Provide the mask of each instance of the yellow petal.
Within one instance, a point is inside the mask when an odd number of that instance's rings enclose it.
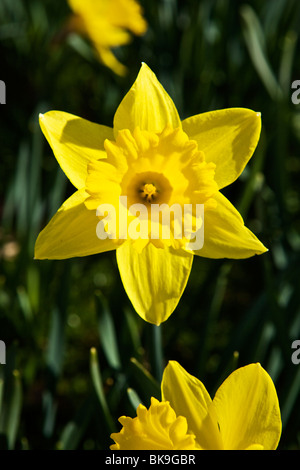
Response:
[[[40,126],[54,153],[62,169],[71,182],[78,190],[84,187],[87,174],[87,166],[90,161],[106,158],[104,150],[104,141],[106,138],[113,139],[113,132],[111,128],[93,123],[89,121],[68,113],[57,111],[52,111],[40,115]]]
[[[143,9],[137,0],[109,0],[110,12],[110,16],[111,20],[115,25],[122,26],[137,35],[143,35],[146,31],[148,26],[146,21],[143,17]]]
[[[118,131],[124,129],[129,129],[132,133],[137,126],[142,130],[146,130],[154,132],[162,132],[164,128],[168,125],[174,128],[182,126],[175,106],[172,100],[149,67],[143,62],[137,78],[133,85],[120,104],[115,114],[114,121],[114,131],[116,137]]]
[[[177,416],[181,415],[186,417],[189,431],[195,434],[197,443],[202,449],[222,449],[222,443],[216,419],[210,410],[212,402],[210,396],[202,382],[195,377],[186,372],[180,364],[175,361],[170,361],[164,371],[161,387],[163,400],[169,401]]]
[[[204,204],[204,243],[202,248],[193,253],[203,257],[214,258],[244,259],[252,256],[256,254],[262,254],[268,250],[247,227],[245,227],[244,222],[240,214],[228,200],[228,199],[219,192],[213,198],[217,203],[216,207],[205,210]]]
[[[124,65],[119,62],[110,49],[116,47],[129,43],[132,39],[131,30],[135,35],[140,35],[144,34],[147,28],[147,23],[142,15],[143,11],[138,2],[134,0],[85,0],[84,2],[80,0],[69,0],[69,4],[75,14],[71,18],[69,22],[69,28],[89,37],[104,64],[109,67],[116,73],[120,75],[124,75],[128,69]]]
[[[117,249],[117,260],[120,273],[123,284],[129,298],[138,314],[145,320],[151,323],[158,325],[166,320],[175,309],[181,297],[186,285],[192,265],[193,258],[192,254],[166,247],[164,248],[157,248],[151,243],[144,247],[141,253],[133,246],[130,239]]]
[[[124,43],[122,36],[117,41],[114,36],[119,32],[120,36],[123,32],[128,34],[127,29],[137,35],[141,35],[145,33],[147,29],[147,23],[143,16],[143,11],[139,3],[134,0],[85,0],[83,3],[82,0],[68,0],[71,9],[83,19],[86,32],[88,32],[92,40],[104,44],[112,46],[117,46]],[[130,41],[130,37],[126,42]]]
[[[273,450],[277,448],[281,433],[281,420],[278,400],[275,388],[271,378],[265,370],[258,364],[250,364],[235,371],[225,380],[218,390],[213,401],[214,406],[216,411],[225,449],[231,449],[244,450],[248,448],[257,449],[262,447],[266,450]]]
[[[264,450],[263,446],[262,446],[258,444],[255,444],[251,445],[244,450]]]
[[[120,183],[123,175],[118,170],[115,166],[111,164],[106,161],[96,161],[89,164],[87,171],[88,174],[86,180],[85,188],[88,193],[96,195],[110,190],[115,193],[116,188]]]
[[[79,257],[99,253],[116,249],[116,245],[112,239],[100,240],[96,234],[96,229],[98,221],[96,215],[96,211],[87,209],[84,202],[89,195],[82,190],[76,192],[64,203],[45,228],[40,232],[35,245],[35,259],[64,259],[74,257]]]
[[[120,432],[111,434],[111,438],[117,443],[110,447],[111,450],[196,450],[195,436],[187,432],[187,423],[185,418],[181,416],[178,418],[168,402],[160,402],[152,397],[149,409],[142,405],[139,405],[136,418],[132,418],[123,416],[119,420],[123,427]]]
[[[122,76],[126,75],[127,71],[127,67],[122,64],[111,51],[111,50],[106,47],[104,47],[100,44],[96,43],[94,43],[96,49],[99,55],[101,60],[103,63],[105,65],[118,75]]]
[[[231,108],[227,109],[214,111],[201,114],[185,119],[182,123],[183,130],[188,134],[189,138],[197,141],[200,151],[204,151],[206,162],[212,162],[216,164],[215,179],[220,189],[230,184],[237,179],[244,169],[247,163],[251,157],[257,145],[260,136],[261,126],[261,119],[260,114],[248,109],[240,108]]]

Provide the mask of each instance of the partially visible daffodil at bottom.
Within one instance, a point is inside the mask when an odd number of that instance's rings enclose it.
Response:
[[[119,420],[123,427],[119,433],[114,433],[110,436],[115,442],[110,448],[114,450],[273,450],[277,448],[281,433],[281,415],[276,390],[271,378],[265,370],[258,363],[245,366],[234,371],[222,384],[217,391],[213,400],[200,380],[186,372],[184,368],[174,361],[170,361],[164,371],[161,387],[162,398],[161,402],[152,397],[149,409],[142,405],[137,408],[137,417],[133,418],[123,416]]]

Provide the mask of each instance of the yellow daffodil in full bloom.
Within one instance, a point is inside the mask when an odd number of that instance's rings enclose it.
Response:
[[[148,322],[159,324],[166,320],[176,307],[187,283],[195,254],[203,257],[241,259],[266,252],[266,248],[244,224],[242,217],[220,190],[238,178],[256,148],[261,128],[260,114],[248,109],[238,108],[219,110],[197,115],[181,121],[173,102],[148,66],[143,63],[138,77],[116,111],[112,128],[96,124],[64,112],[52,111],[40,116],[40,125],[62,169],[77,190],[62,206],[38,237],[35,249],[35,259],[61,259],[95,254],[116,249],[118,267],[124,287],[137,313]],[[193,209],[184,220],[169,217],[170,227],[163,220],[167,210],[175,206],[181,215],[187,206]],[[190,248],[191,232],[196,234],[202,230],[204,234],[204,246]],[[181,238],[177,235],[188,218],[197,230],[185,233]],[[97,211],[109,206],[115,210],[110,222],[105,210]],[[155,207],[163,208],[157,219],[151,217]],[[146,227],[146,231],[139,237],[138,225]],[[204,207],[204,214],[195,212],[199,205]],[[134,213],[133,207],[140,209]],[[127,227],[127,219],[131,221]]]
[[[119,433],[112,433],[111,438],[116,442],[110,448],[114,450],[275,450],[278,445],[281,433],[281,421],[280,410],[276,390],[270,376],[258,363],[245,366],[234,371],[222,384],[217,391],[213,400],[200,380],[190,375],[176,361],[170,361],[164,371],[161,387],[162,403],[152,397],[149,409],[142,405],[137,408],[137,417],[133,418],[123,416],[119,420],[123,427]]]
[[[98,53],[102,62],[116,73],[123,76],[126,71],[126,67],[119,62],[111,50],[113,48],[127,44],[131,41],[131,37],[130,31],[136,35],[143,35],[147,29],[147,23],[142,14],[142,8],[136,0],[68,0],[70,6],[74,13],[69,23],[69,28],[89,37]]]

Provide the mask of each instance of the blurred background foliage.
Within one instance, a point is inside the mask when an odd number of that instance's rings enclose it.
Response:
[[[125,78],[118,77],[98,62],[88,41],[78,36],[66,34],[65,26],[69,13],[67,2],[48,0],[0,0],[0,79],[6,82],[7,104],[0,109],[1,166],[0,297],[0,339],[6,342],[6,365],[0,365],[0,448],[16,449],[108,449],[110,432],[119,428],[117,418],[124,414],[134,416],[137,403],[149,404],[150,395],[160,397],[159,384],[163,367],[169,359],[177,360],[192,374],[202,380],[212,395],[223,379],[236,367],[259,361],[273,377],[278,393],[284,423],[280,449],[300,449],[300,367],[291,363],[292,341],[300,338],[299,213],[300,208],[299,173],[300,106],[291,102],[291,82],[300,78],[299,32],[300,28],[300,3],[296,0],[233,2],[226,0],[141,0],[149,27],[145,36],[116,51],[117,56],[130,70]],[[62,261],[38,261],[33,259],[34,242],[39,232],[73,189],[60,169],[38,125],[38,113],[53,109],[66,111],[110,127],[117,106],[135,79],[142,60],[151,67],[174,100],[182,118],[223,107],[248,107],[262,113],[262,135],[254,156],[238,181],[223,191],[241,212],[247,225],[270,250],[267,254],[246,260],[211,260],[197,257],[185,292],[177,308],[168,321],[159,327],[144,323],[132,309],[119,278],[114,252],[85,258]]]

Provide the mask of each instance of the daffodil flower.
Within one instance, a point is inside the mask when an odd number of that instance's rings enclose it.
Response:
[[[161,387],[162,398],[161,402],[152,397],[149,409],[140,403],[137,409],[137,417],[133,418],[124,416],[118,419],[123,427],[119,433],[114,433],[110,436],[115,442],[110,448],[114,450],[275,450],[278,445],[281,433],[281,421],[280,410],[276,390],[270,376],[258,363],[245,366],[234,371],[221,385],[212,399],[201,381],[191,375],[175,361],[170,361],[164,371]]]
[[[158,325],[166,320],[175,309],[187,284],[195,254],[203,257],[241,259],[266,252],[266,248],[244,224],[242,217],[220,190],[238,178],[256,148],[260,133],[261,121],[259,113],[247,109],[237,108],[213,111],[188,118],[181,122],[174,103],[147,65],[143,64],[135,82],[120,104],[114,116],[113,128],[96,124],[64,112],[52,111],[40,116],[40,125],[61,167],[77,191],[66,201],[39,235],[35,248],[35,259],[61,259],[89,255],[116,250],[117,262],[123,284],[136,312],[145,320]],[[145,208],[151,212],[153,207],[164,207],[165,212],[171,206],[204,206],[204,217],[198,216],[204,235],[204,243],[201,249],[191,249],[184,237],[177,239],[174,235],[176,226],[170,228],[169,237],[162,233],[163,223],[159,220],[154,228],[158,228],[153,237],[151,232],[144,237],[131,238],[129,228],[120,236],[124,211],[120,204],[120,198],[125,198],[128,204],[125,214],[135,222],[141,223],[140,217],[131,213],[132,206]],[[103,214],[97,213],[98,208],[107,205],[115,209],[116,230],[110,229],[113,225],[107,220],[103,230]],[[198,217],[192,210],[189,217],[193,220]],[[99,223],[102,228],[102,236],[97,231]]]
[[[67,0],[74,13],[69,22],[69,28],[89,37],[99,55],[101,61],[119,75],[124,75],[127,70],[125,66],[119,62],[111,50],[113,48],[127,44],[131,41],[131,37],[130,31],[136,35],[143,35],[147,29],[147,23],[142,14],[142,8],[136,0]]]

